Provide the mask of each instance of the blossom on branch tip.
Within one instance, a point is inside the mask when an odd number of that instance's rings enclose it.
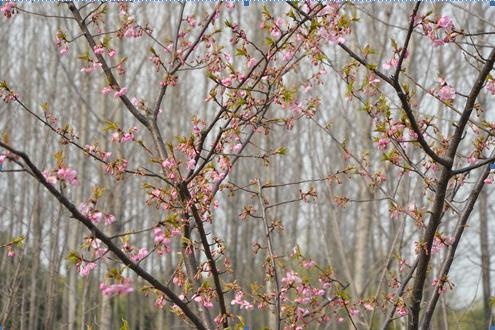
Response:
[[[16,6],[15,2],[7,2],[2,6],[0,6],[0,12],[2,12],[5,17],[10,18],[14,15],[15,12],[14,9]]]

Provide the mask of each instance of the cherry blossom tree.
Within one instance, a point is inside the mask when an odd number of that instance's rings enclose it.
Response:
[[[108,298],[139,292],[153,301],[158,314],[166,309],[196,329],[219,329],[252,327],[245,317],[259,314],[255,326],[279,329],[312,329],[347,325],[355,329],[379,327],[383,329],[407,319],[407,329],[429,329],[440,298],[455,287],[448,275],[482,189],[493,182],[488,165],[495,161],[492,150],[494,123],[478,117],[489,108],[478,100],[495,97],[494,46],[479,47],[478,39],[494,32],[469,33],[450,15],[436,15],[420,2],[405,6],[400,19],[403,33],[391,39],[382,58],[377,56],[378,46],[355,38],[355,31],[363,28],[353,3],[287,2],[276,8],[263,7],[256,31],[224,16],[240,5],[233,2],[216,2],[193,13],[194,4],[174,4],[179,14],[170,35],[159,35],[159,26],[140,18],[138,5],[68,2],[54,15],[49,6],[38,12],[9,1],[0,7],[5,25],[26,14],[66,23],[50,32],[62,64],[68,56],[78,57],[79,76],[73,79],[94,79],[89,94],[73,101],[91,105],[93,97],[113,105],[126,120],[109,120],[104,113],[91,139],[80,139],[78,123],[69,124],[45,101],[40,106],[23,95],[23,87],[17,79],[0,80],[0,96],[9,111],[2,110],[3,117],[14,111],[30,117],[59,140],[42,164],[30,155],[18,141],[16,129],[5,129],[1,143],[3,175],[28,175],[46,190],[70,218],[86,228],[79,247],[65,254],[66,262],[86,281],[96,277],[100,294]],[[317,260],[304,246],[283,244],[287,223],[276,213],[297,203],[317,208],[326,203],[335,215],[352,211],[348,204],[360,202],[349,188],[356,181],[363,182],[359,194],[372,194],[370,201],[384,201],[376,208],[388,214],[387,221],[404,223],[392,236],[372,289],[365,289],[361,260],[355,263],[361,275],[357,281],[349,267],[342,237],[335,236],[336,250],[328,249],[329,260]],[[264,175],[246,169],[253,162],[291,166],[283,160],[291,150],[276,141],[281,131],[293,140],[302,139],[295,127],[309,123],[337,147],[336,160],[322,176],[307,177],[313,171],[304,169],[296,181],[285,181],[283,175]],[[260,228],[249,253],[259,269],[254,281],[246,281],[248,274],[235,274],[227,236],[222,236],[221,228],[228,220],[228,197],[244,195],[246,203],[237,212],[241,225],[253,223]],[[339,137],[339,122],[321,123],[334,107],[323,88],[330,80],[353,112],[359,108],[370,125],[370,151],[354,148],[355,143]],[[126,212],[115,215],[104,196],[122,182],[133,186],[133,192],[157,217],[124,226]],[[456,80],[421,63],[417,43],[439,53],[451,48],[469,74]],[[206,92],[198,104],[202,106],[173,137],[169,132],[178,121],[181,110],[168,100],[185,88],[186,103],[198,98],[187,91],[199,77],[207,77]],[[156,81],[151,94],[132,82],[131,61],[149,68]],[[407,178],[414,178],[420,188],[416,201],[407,204],[396,192]],[[19,235],[2,244],[10,258],[15,258],[27,239]],[[168,278],[151,265],[160,257],[169,261]],[[74,152],[85,156],[83,167],[96,166],[90,174],[72,161]],[[334,254],[340,258],[343,270],[331,263]],[[402,240],[407,224],[411,242]],[[83,185],[85,196],[73,193]]]

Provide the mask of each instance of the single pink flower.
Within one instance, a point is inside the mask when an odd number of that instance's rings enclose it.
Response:
[[[286,61],[290,61],[294,56],[294,52],[292,51],[288,51],[283,54],[283,60]]]
[[[116,51],[114,49],[110,49],[109,51],[108,49],[108,56],[110,57],[114,57],[116,55]]]
[[[363,306],[366,310],[373,311],[374,309],[373,305],[370,303],[364,303]]]
[[[312,260],[304,260],[303,263],[303,267],[307,269],[309,269],[316,265],[316,262]]]
[[[105,161],[106,161],[111,157],[112,153],[110,152],[103,152],[102,155],[102,160]]]
[[[115,222],[115,216],[111,214],[106,214],[104,218],[105,218],[105,224],[108,225],[113,224],[111,223]]]
[[[491,178],[486,178],[484,181],[485,184],[492,184],[493,183],[493,179]]]
[[[69,49],[67,46],[63,46],[65,47],[61,47],[59,50],[60,55],[66,55],[68,53]]]
[[[438,92],[438,96],[440,99],[441,100],[445,102],[453,101],[455,99],[456,93],[455,89],[452,87],[447,85],[443,85]]]
[[[166,303],[166,301],[163,295],[159,295],[157,299],[155,301],[155,306],[160,309],[163,309]]]
[[[111,93],[114,90],[109,86],[105,86],[101,91],[101,92],[103,95],[107,95]]]
[[[114,97],[121,97],[125,95],[127,93],[128,89],[129,88],[124,87],[119,90],[120,91],[115,92]]]
[[[383,64],[383,68],[386,70],[389,70],[393,68],[396,68],[398,64],[398,59],[394,56],[393,58]]]
[[[120,141],[122,143],[127,142],[134,141],[134,137],[133,133],[124,133],[121,138]]]
[[[384,151],[387,147],[390,142],[386,139],[383,139],[383,138],[378,141],[378,146],[379,150],[380,150]]]
[[[195,159],[191,158],[187,163],[187,169],[190,170],[194,170],[196,165],[196,163]]]
[[[76,171],[70,168],[60,168],[57,172],[57,176],[59,180],[65,181],[71,185],[76,185],[78,184],[77,173]]]
[[[277,39],[281,36],[281,32],[279,28],[275,26],[271,29],[271,36],[275,38],[276,39]]]
[[[221,80],[222,85],[229,87],[232,85],[232,78],[228,77],[229,78],[223,78],[225,79]]]
[[[95,54],[100,55],[98,54],[103,54],[105,50],[105,48],[103,47],[104,46],[98,45],[94,47],[93,50]]]
[[[409,313],[408,312],[405,306],[398,306],[396,310],[398,315],[401,317],[405,316]]]
[[[439,18],[437,22],[437,27],[441,28],[450,29],[454,27],[454,25],[451,18],[448,16],[443,16]]]
[[[46,181],[51,184],[54,185],[57,183],[57,178],[56,176],[51,174],[47,171],[45,171],[42,173],[45,178]]]
[[[242,145],[241,143],[237,143],[237,144],[233,146],[232,151],[235,153],[240,153],[238,152],[242,149]]]

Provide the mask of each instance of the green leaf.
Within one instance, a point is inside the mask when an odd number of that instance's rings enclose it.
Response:
[[[286,147],[283,146],[278,148],[275,150],[276,155],[277,154],[282,155],[286,155],[288,150]]]
[[[119,126],[114,122],[110,121],[106,121],[105,124],[106,124],[104,128],[103,129],[104,132],[113,131],[115,131],[119,129]]]
[[[120,330],[129,330],[129,328],[127,320],[126,321],[123,317],[122,320],[122,324],[120,328]]]
[[[64,258],[69,262],[70,265],[76,265],[81,259],[81,258],[76,251],[70,251],[68,255]]]

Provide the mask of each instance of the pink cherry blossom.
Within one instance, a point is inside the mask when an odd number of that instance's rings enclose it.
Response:
[[[273,26],[271,30],[271,36],[277,39],[281,36],[281,32],[279,28],[275,26]]]
[[[134,135],[131,133],[124,133],[121,138],[120,141],[122,143],[132,141],[134,140]]]
[[[5,17],[10,18],[14,14],[15,2],[7,2],[2,6],[0,8],[0,12],[2,12]]]
[[[196,163],[195,159],[191,158],[187,163],[187,169],[190,170],[194,170],[196,165]]]
[[[90,66],[81,68],[81,72],[87,73],[91,73],[96,70],[102,67],[102,64],[98,62],[92,62],[92,65]]]
[[[105,48],[103,46],[99,45],[98,45],[94,47],[93,50],[95,54],[103,54],[105,50]]]
[[[213,306],[213,305],[210,299],[206,297],[199,295],[195,295],[194,297],[193,295],[193,300],[201,304],[205,307],[208,308],[212,308]]]
[[[288,51],[283,54],[283,60],[286,61],[290,61],[294,56],[294,52],[292,51]]]
[[[58,180],[56,175],[49,174],[51,173],[48,171],[43,171],[43,173],[42,173],[45,178],[46,181],[51,184],[54,185],[56,184]]]
[[[102,212],[96,211],[97,212],[91,213],[88,216],[88,217],[91,221],[95,223],[99,223],[101,220],[103,216],[103,214]]]
[[[97,267],[96,263],[92,262],[89,262],[84,265],[80,266],[79,267],[79,274],[84,277],[88,276],[91,271]]]
[[[225,87],[230,87],[232,84],[232,78],[230,77],[226,77],[228,78],[223,78],[225,79],[221,80],[222,85],[227,86]]]
[[[196,19],[192,16],[188,16],[186,19],[188,23],[191,27],[195,27],[196,25]]]
[[[492,184],[493,183],[493,179],[491,178],[486,178],[484,181],[485,184]]]
[[[145,258],[149,253],[148,249],[145,248],[141,248],[136,255],[132,256],[131,259],[137,262]]]
[[[378,146],[379,150],[383,150],[382,151],[386,150],[387,147],[390,142],[389,141],[389,140],[383,138],[378,141]]]
[[[109,86],[105,86],[101,91],[101,92],[103,95],[107,95],[111,93],[114,90]]]
[[[393,58],[383,63],[383,65],[382,66],[384,70],[389,70],[393,68],[396,68],[398,64],[398,60],[394,58]]]
[[[104,216],[105,222],[105,224],[108,225],[113,224],[111,223],[115,222],[115,216],[111,214],[107,214]]]
[[[302,282],[301,278],[298,275],[298,274],[292,271],[288,271],[290,272],[287,272],[285,277],[283,278],[282,279],[282,283],[285,285],[298,284]]]
[[[11,246],[8,246],[7,248],[8,252],[7,250],[7,256],[10,257],[15,257],[16,255],[16,253],[14,249],[13,250]]]
[[[64,181],[70,184],[71,185],[76,185],[78,184],[77,173],[74,169],[68,168],[60,168],[57,172],[57,176],[59,180]]]
[[[114,57],[116,55],[116,51],[114,49],[110,49],[109,51],[108,49],[108,56],[110,57]]]
[[[373,305],[370,303],[364,303],[363,306],[366,310],[371,311],[375,310],[374,309]]]
[[[234,153],[238,153],[242,148],[242,144],[241,143],[237,143],[237,144],[233,146],[232,150]]]
[[[102,152],[101,155],[103,161],[106,161],[111,157],[112,153],[110,152]]]
[[[128,89],[127,87],[124,87],[119,90],[120,91],[115,92],[114,96],[115,98],[124,96],[127,93]]]
[[[108,296],[112,296],[126,294],[134,291],[133,287],[130,285],[132,284],[130,279],[126,278],[125,278],[122,283],[106,285],[105,283],[100,283],[100,284],[99,288],[103,295]]]
[[[398,59],[397,59],[394,57],[384,63],[383,66],[383,67],[385,70],[389,70],[393,68],[396,68],[398,64]]]
[[[437,22],[437,26],[440,28],[451,29],[455,26],[454,25],[451,18],[448,16],[443,16],[439,18]]]
[[[398,306],[396,310],[398,315],[401,317],[406,316],[408,313],[407,308],[404,306]]]
[[[164,296],[163,295],[159,295],[155,301],[155,303],[154,303],[157,308],[162,309],[165,307],[166,301]]]
[[[248,68],[252,68],[257,62],[258,61],[254,58],[249,58],[249,60],[247,62],[247,66]]]
[[[349,309],[349,313],[351,316],[355,316],[359,314],[359,310],[356,308],[351,308]]]
[[[309,269],[315,266],[316,264],[316,262],[312,260],[304,260],[303,263],[303,267],[307,269]]]
[[[60,55],[66,55],[68,53],[69,49],[67,46],[63,46],[65,47],[61,47],[59,50]]]
[[[164,241],[166,237],[165,236],[162,229],[159,227],[158,227],[154,229],[154,239],[155,243],[159,244],[160,243]]]
[[[235,295],[235,298],[231,302],[232,305],[239,305],[241,309],[251,310],[254,309],[254,306],[246,300],[243,299],[244,293],[241,291],[237,291]]]
[[[438,94],[437,94],[440,99],[441,100],[445,102],[449,102],[454,100],[456,95],[456,92],[454,88],[450,86],[446,85],[444,85],[439,89]]]

